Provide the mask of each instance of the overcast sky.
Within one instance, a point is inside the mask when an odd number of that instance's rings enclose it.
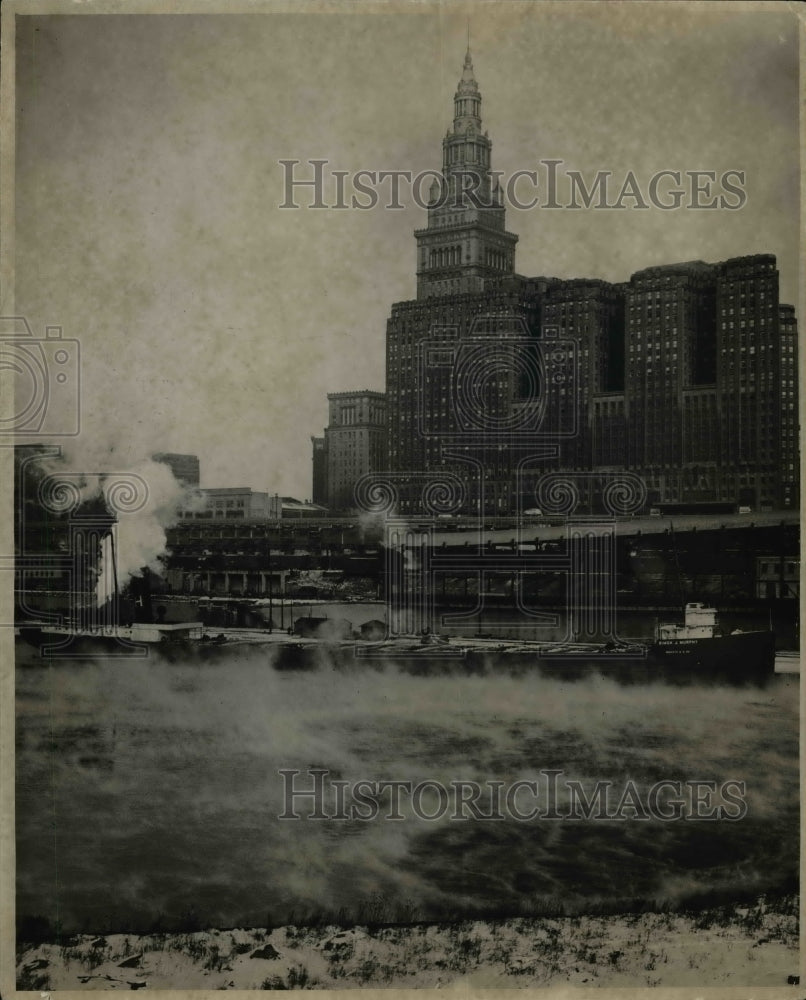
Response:
[[[385,326],[392,302],[415,297],[413,228],[425,225],[425,214],[404,193],[405,210],[283,210],[283,158],[326,158],[341,171],[438,169],[465,49],[466,10],[471,12],[471,48],[496,170],[539,169],[539,160],[558,159],[592,179],[598,170],[612,170],[616,190],[629,169],[644,186],[657,170],[744,170],[746,203],[740,210],[508,210],[508,229],[519,234],[518,273],[620,280],[651,264],[769,252],[778,256],[784,301],[795,301],[798,245],[797,35],[795,14],[769,7],[758,14],[730,5],[565,4],[408,4],[377,15],[360,12],[19,17],[17,23],[16,305],[39,334],[51,323],[82,343],[82,436],[74,443],[87,459],[115,448],[110,464],[124,466],[156,450],[198,453],[205,486],[243,485],[309,498],[311,437],[327,423],[326,392],[384,387]]]

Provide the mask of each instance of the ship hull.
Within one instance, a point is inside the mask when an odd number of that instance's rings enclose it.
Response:
[[[559,657],[538,660],[538,668],[543,675],[566,679],[579,679],[596,674],[612,678],[622,683],[642,683],[661,682],[669,684],[763,684],[775,673],[775,635],[770,630],[733,636],[720,636],[706,639],[678,640],[648,645],[644,657],[623,657],[617,652],[587,658]]]
[[[733,676],[764,677],[774,673],[775,659],[775,635],[771,630],[739,633],[707,639],[676,639],[659,642],[650,647],[649,654],[654,663],[672,673],[677,670],[692,671],[720,677]]]
[[[173,641],[150,645],[99,636],[76,636],[53,651],[57,657],[149,655],[151,649],[164,660],[176,662],[203,661],[222,664],[235,657],[263,657],[269,666],[279,671],[377,669],[393,668],[413,675],[479,675],[501,673],[517,676],[535,674],[570,682],[599,675],[626,684],[662,682],[672,684],[702,683],[762,684],[775,673],[775,636],[771,630],[702,639],[674,639],[643,646],[624,646],[585,644],[546,647],[536,643],[509,643],[490,640],[460,640],[426,643],[416,639],[375,642],[274,639],[269,641],[187,642]],[[47,656],[56,637],[36,629],[20,629],[20,636]]]
[[[775,635],[769,630],[731,636],[720,636],[708,639],[678,640],[642,646],[614,647],[578,644],[562,650],[541,648],[538,644],[500,645],[493,643],[462,646],[457,642],[441,645],[405,645],[398,642],[287,645],[274,651],[271,665],[280,670],[309,670],[324,666],[344,669],[359,665],[380,669],[390,666],[412,675],[505,673],[520,676],[536,672],[543,676],[568,681],[580,680],[597,675],[611,678],[622,684],[662,682],[672,684],[704,683],[729,684],[762,684],[775,673]]]

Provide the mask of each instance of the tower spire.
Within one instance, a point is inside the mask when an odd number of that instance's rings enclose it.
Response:
[[[476,130],[480,130],[481,126],[480,108],[481,104],[481,95],[475,78],[470,48],[469,21],[467,27],[468,43],[461,75],[454,98],[454,131],[466,132],[468,126],[472,125]]]
[[[442,182],[435,181],[431,189],[427,228],[415,231],[418,247],[418,298],[459,293],[482,292],[487,280],[495,280],[514,273],[514,255],[517,236],[506,231],[503,196],[491,171],[491,141],[482,128],[481,109],[482,96],[475,78],[470,47],[470,23],[467,19],[467,47],[462,73],[454,97],[454,120],[443,140]]]

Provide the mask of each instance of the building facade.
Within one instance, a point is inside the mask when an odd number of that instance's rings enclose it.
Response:
[[[326,506],[328,501],[327,486],[327,454],[324,436],[320,437],[311,436],[312,448],[312,490],[311,497],[314,504]]]
[[[468,50],[454,100],[453,124],[443,141],[442,183],[432,185],[425,229],[416,230],[417,298],[394,305],[387,326],[388,463],[397,495],[396,507],[402,514],[420,510],[429,491],[454,498],[462,510],[496,513],[511,509],[516,499],[512,471],[531,428],[537,430],[536,415],[529,411],[536,387],[531,379],[533,340],[540,328],[546,279],[526,279],[514,273],[517,236],[507,231],[502,193],[492,173],[492,143],[482,127],[481,98]]]
[[[779,349],[780,365],[779,408],[781,442],[780,455],[781,492],[784,508],[797,508],[799,503],[799,422],[798,399],[798,330],[794,306],[780,303],[778,312],[780,345]]]
[[[198,487],[200,483],[200,464],[197,456],[188,454],[166,453],[157,453],[152,456],[153,461],[165,464],[170,468],[175,478],[184,485]]]
[[[625,399],[631,467],[644,476],[655,500],[731,501],[752,507],[787,508],[796,505],[798,433],[794,374],[797,354],[794,308],[778,304],[779,277],[774,255],[758,254],[712,264],[697,262],[651,268],[634,274],[627,286],[627,359]]]
[[[612,438],[615,421],[604,419],[602,427],[605,433],[598,438],[594,428],[594,420],[597,414],[602,418],[613,415],[624,407],[613,407],[610,397],[624,392],[624,360],[625,304],[623,287],[592,279],[577,279],[566,281],[556,281],[548,285],[544,298],[543,320],[547,327],[556,327],[559,336],[578,343],[578,362],[576,370],[575,419],[578,433],[563,441],[557,467],[584,471],[599,466],[622,468],[627,464],[622,437]]]
[[[323,450],[326,460],[327,507],[335,511],[349,510],[355,506],[354,489],[359,479],[366,474],[383,470],[386,466],[386,395],[379,392],[363,390],[328,394],[329,422],[325,430]]]
[[[504,202],[491,170],[492,144],[480,121],[481,98],[468,51],[455,97],[453,125],[443,141],[443,182],[432,185],[426,228],[415,230],[417,298],[393,305],[387,327],[388,468],[399,513],[432,512],[427,494],[437,486],[454,496],[454,511],[495,515],[527,509],[535,504],[534,485],[544,472],[559,470],[606,474],[625,469],[641,476],[648,487],[648,501],[727,501],[758,508],[792,508],[798,505],[797,326],[793,307],[779,304],[776,259],[763,253],[712,264],[698,261],[645,268],[619,284],[593,279],[525,278],[515,271],[516,236],[506,230]]]
[[[491,172],[491,142],[487,133],[482,131],[481,110],[482,98],[474,77],[471,55],[468,49],[455,97],[453,125],[443,140],[443,159],[441,181],[435,180],[430,191],[427,227],[415,232],[417,244],[417,298],[483,292],[490,278],[514,273],[515,246],[519,237],[506,231],[502,192]]]
[[[255,491],[247,487],[232,487],[228,488],[206,489],[197,490],[193,498],[194,502],[181,512],[181,518],[193,520],[238,520],[248,522],[259,522],[279,519],[281,515],[281,501],[279,497],[265,492]]]

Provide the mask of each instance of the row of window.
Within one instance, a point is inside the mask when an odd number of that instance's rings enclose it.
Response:
[[[461,245],[455,245],[455,246],[432,249],[429,254],[429,267],[434,268],[461,265],[463,255]]]

